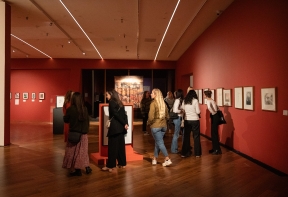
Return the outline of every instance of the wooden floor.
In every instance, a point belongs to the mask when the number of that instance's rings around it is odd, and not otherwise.
[[[169,167],[162,167],[161,163],[164,158],[161,153],[157,166],[151,166],[151,158],[153,154],[154,145],[154,141],[151,135],[147,136],[143,135],[139,124],[134,126],[134,150],[144,155],[143,161],[137,161],[129,162],[126,169],[115,169],[112,173],[100,171],[102,166],[98,166],[91,162],[92,174],[88,175],[84,174],[80,177],[67,177],[67,169],[61,169],[65,145],[62,135],[52,135],[52,124],[48,123],[18,123],[11,123],[11,146],[0,147],[0,197],[20,197],[29,196],[34,197],[39,196],[64,197],[73,196],[77,197],[90,196],[108,196],[129,196],[142,197],[155,196],[159,197],[166,196],[173,196],[177,197],[188,196],[202,197],[223,196],[235,197],[246,196],[250,197],[261,196],[288,196],[288,178],[277,175],[238,155],[222,147],[223,154],[219,156],[209,155],[208,151],[211,147],[211,141],[203,137],[201,139],[203,154],[201,158],[190,157],[188,158],[182,158],[176,154],[170,154],[173,165]],[[92,123],[89,134],[89,153],[93,153],[98,152],[98,125]],[[166,146],[169,152],[172,138],[172,134],[167,134],[165,140]],[[179,137],[179,147],[182,141]]]

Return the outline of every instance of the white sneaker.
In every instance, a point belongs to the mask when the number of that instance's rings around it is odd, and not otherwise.
[[[165,166],[163,167],[168,166],[172,164],[172,162],[169,158],[169,160],[165,160],[164,164],[163,162],[162,165],[163,166]]]
[[[156,165],[157,164],[157,160],[155,159],[152,160],[152,165]]]

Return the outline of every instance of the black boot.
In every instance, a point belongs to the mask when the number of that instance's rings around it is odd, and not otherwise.
[[[92,170],[89,166],[85,168],[86,170],[86,174],[89,174],[93,171]]]
[[[82,173],[80,169],[75,169],[75,171],[74,172],[70,172],[70,176],[82,176]]]

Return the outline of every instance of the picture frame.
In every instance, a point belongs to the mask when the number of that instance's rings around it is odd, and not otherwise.
[[[207,99],[205,97],[203,102],[205,102],[202,104],[207,104]],[[209,88],[205,88],[204,90],[203,88],[203,93],[204,95],[204,91],[209,90]]]
[[[234,104],[235,108],[239,109],[243,109],[243,87],[235,87],[234,90]]]
[[[215,90],[209,90],[212,92],[211,97],[215,102]]]
[[[102,116],[99,120],[103,126],[102,127],[102,138],[103,139],[99,139],[99,144],[101,140],[101,145],[108,146],[108,137],[107,139],[108,128],[106,128],[106,121],[109,120],[109,108],[108,104],[105,104],[105,105],[101,107],[102,115]],[[131,105],[124,105],[124,109],[127,115],[128,121],[128,125],[133,125],[133,106]],[[125,136],[125,144],[132,144],[132,140],[133,138],[132,134],[133,126],[129,126],[127,132],[127,133]]]
[[[217,88],[216,91],[216,102],[218,106],[223,106],[223,88]]]
[[[276,111],[276,88],[261,88],[261,108],[262,110],[271,111]]]
[[[252,87],[243,87],[243,104],[244,102],[243,108],[246,110],[254,110],[254,88]]]
[[[199,89],[198,92],[198,100],[199,104],[203,104],[203,94],[202,89]]]
[[[40,94],[39,92],[39,100],[44,100],[45,99],[45,95],[42,91]]]
[[[231,89],[223,89],[223,105],[226,106],[232,106],[232,102]]]
[[[16,92],[18,93],[15,93],[15,99],[20,99],[20,93]]]
[[[29,93],[25,92],[23,94],[23,99],[26,100],[28,99],[28,94]]]
[[[34,93],[31,93],[31,97],[32,99],[36,99],[36,93],[32,92]]]
[[[56,108],[60,108],[63,107],[64,102],[65,100],[65,96],[56,96]]]

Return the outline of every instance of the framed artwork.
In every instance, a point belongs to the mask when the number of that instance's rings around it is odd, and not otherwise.
[[[235,108],[242,109],[243,109],[243,88],[241,87],[235,87],[234,90],[234,96],[235,102],[234,100]]]
[[[99,117],[99,124],[101,121],[102,127],[102,139],[98,139],[101,140],[101,145],[108,145],[108,137],[106,137],[108,132],[108,130],[106,127],[106,122],[109,118],[109,109],[107,104],[105,104],[101,109],[102,113],[102,117]],[[124,105],[124,108],[128,118],[128,125],[133,125],[133,106],[131,105]],[[128,131],[127,129],[127,133],[125,136],[125,144],[132,144],[132,130],[133,126],[129,126]]]
[[[215,91],[213,90],[211,90],[212,94],[211,97],[215,102]]]
[[[205,88],[204,90],[203,88],[203,93],[204,95],[204,91],[209,90],[209,88]],[[204,100],[204,104],[207,104],[207,99],[205,98]]]
[[[202,89],[199,89],[198,92],[198,98],[199,104],[203,104],[203,96]]]
[[[65,100],[65,96],[56,96],[56,108],[60,108],[63,107],[64,102]]]
[[[231,95],[231,89],[224,89],[223,92],[223,105],[226,106],[232,106]]]
[[[244,87],[243,90],[243,97],[244,109],[249,110],[253,110],[254,108],[254,92],[253,87]]]
[[[12,97],[12,93],[10,91],[10,100]]]
[[[45,98],[45,94],[43,93],[39,93],[39,98],[40,100],[44,100]]]
[[[20,93],[15,93],[15,99],[19,99],[20,97]]]
[[[24,92],[26,93],[23,93],[23,99],[28,99],[28,93]]]
[[[275,111],[276,111],[276,89],[274,88],[262,88],[261,91],[261,106],[262,110]]]
[[[31,97],[32,99],[36,99],[36,93],[31,93]]]
[[[223,106],[223,88],[217,88],[216,91],[216,102],[218,106]]]

